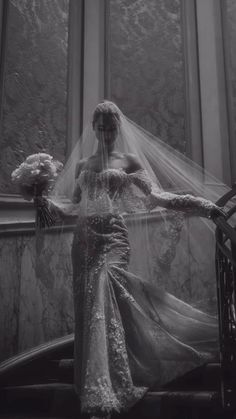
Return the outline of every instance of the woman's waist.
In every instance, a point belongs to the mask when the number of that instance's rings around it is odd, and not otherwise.
[[[110,212],[95,213],[80,214],[77,221],[77,224],[81,225],[87,225],[105,223],[109,223],[109,225],[112,220],[120,220],[124,221],[124,219],[122,215],[114,211],[110,211]]]
[[[130,190],[130,193],[116,194],[112,197],[105,193],[97,196],[91,196],[88,194],[80,201],[79,208],[79,216],[94,216],[98,215],[102,217],[111,214],[118,214],[133,213],[137,211],[146,211],[146,207],[144,202],[142,198],[135,195]]]
[[[116,228],[117,224],[125,229],[126,229],[125,220],[121,214],[109,212],[110,213],[96,214],[92,214],[81,216],[78,218],[75,230],[77,232],[82,230],[86,235],[86,231],[91,237],[91,233],[108,234],[113,233]]]

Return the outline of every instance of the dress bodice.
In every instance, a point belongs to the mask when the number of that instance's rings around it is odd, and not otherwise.
[[[112,213],[130,213],[138,211],[145,211],[146,209],[143,198],[149,193],[151,189],[151,185],[149,185],[148,178],[144,177],[143,170],[138,170],[137,172],[127,173],[122,169],[116,169],[110,168],[100,172],[96,172],[91,170],[83,170],[77,180],[79,188],[81,192],[81,199],[79,205],[79,213],[82,215],[94,215]]]
[[[122,169],[109,168],[100,172],[96,172],[91,170],[83,170],[80,174],[76,181],[73,197],[73,203],[66,208],[56,202],[51,202],[55,211],[59,210],[59,214],[76,216],[81,217],[112,214],[120,215],[127,213],[148,212],[157,207],[165,208],[172,211],[181,211],[187,214],[206,217],[210,217],[213,210],[219,209],[215,204],[206,199],[187,194],[181,195],[160,190],[156,183],[151,180],[144,168],[132,173],[127,173]]]

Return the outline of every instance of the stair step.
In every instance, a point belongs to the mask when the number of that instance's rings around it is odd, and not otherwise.
[[[1,391],[23,394],[26,392],[29,394],[33,394],[37,393],[42,394],[54,391],[58,391],[69,392],[74,391],[73,389],[73,385],[64,383],[57,382],[57,383],[38,384],[26,385],[7,386],[2,388]]]
[[[220,363],[211,363],[205,365],[190,372],[178,378],[166,387],[167,389],[184,390],[209,391],[218,391],[220,387]],[[57,365],[58,371],[57,376],[59,381],[73,384],[73,379],[74,359],[67,359],[56,360],[50,361],[56,365]],[[151,390],[157,391],[160,389],[155,387]]]
[[[48,400],[56,395],[58,398],[63,396],[72,399],[77,400],[73,385],[64,383],[53,383],[49,384],[41,384],[18,386],[14,386],[6,387],[1,390],[2,399],[6,402],[10,402],[19,400],[25,398],[28,400],[32,398],[43,400]],[[218,402],[219,396],[217,392],[211,391],[158,391],[154,392],[147,392],[142,401],[149,404],[158,403],[163,399],[168,400],[170,399],[174,404],[180,404],[203,405],[207,405]]]
[[[40,384],[17,386],[12,386],[1,388],[0,413],[13,413],[22,412],[29,415],[35,413],[39,415],[46,415],[70,417],[77,413],[78,417],[78,401],[74,390],[73,385],[64,383],[49,383],[45,384]]]
[[[53,383],[49,384],[41,384],[18,386],[12,386],[3,388],[1,394],[0,407],[1,405],[0,419],[51,419],[80,418],[78,400],[73,385],[64,383]],[[219,395],[217,392],[205,392],[201,391],[197,392],[189,391],[161,391],[157,392],[148,392],[145,396],[130,412],[123,415],[119,415],[119,418],[134,419],[132,418],[158,419],[160,416],[161,409],[171,406],[173,410],[186,409],[206,409],[215,411],[220,408]],[[204,414],[203,416],[198,416],[202,419],[205,418]],[[20,416],[19,412],[25,414]],[[209,413],[209,419],[211,418]]]
[[[1,370],[1,364],[0,367],[0,386],[23,385],[30,385],[36,383],[41,384],[55,382],[61,382],[73,384],[74,376],[74,359],[70,357],[61,359],[58,358],[50,359],[45,358],[33,360],[25,364],[21,365],[18,364],[16,368],[12,368],[5,370]],[[201,390],[218,391],[220,387],[220,365],[216,363],[217,364],[208,364],[202,367],[196,369],[175,380],[165,388],[167,389],[190,390]],[[160,390],[154,386],[153,390]]]
[[[32,414],[26,416],[25,414],[21,415],[22,414],[11,415],[13,414],[5,414],[1,415],[0,413],[0,419],[68,419],[68,417],[56,416],[39,416],[35,414],[32,415]],[[76,418],[79,419],[79,417]]]
[[[21,383],[23,378],[26,382],[34,378],[33,382],[35,382],[35,377],[39,377],[44,383],[49,378],[56,378],[58,371],[58,364],[51,361],[70,358],[71,360],[73,356],[74,336],[75,335],[71,334],[64,337],[56,339],[50,342],[42,344],[38,346],[6,360],[0,363],[0,386]]]
[[[193,370],[189,372],[184,375],[177,378],[163,388],[173,391],[177,390],[180,391],[205,391],[203,392],[212,391],[220,391],[221,383],[221,371],[219,363],[211,363],[202,366]],[[153,389],[154,392],[156,390],[155,385]]]
[[[163,401],[164,400],[168,402],[169,400],[172,404],[176,405],[193,406],[191,407],[198,406],[208,406],[212,404],[218,405],[219,401],[219,393],[210,391],[169,391],[161,391],[159,392],[148,392],[143,400],[145,399],[145,403],[150,403],[150,404]]]
[[[58,362],[58,365],[60,369],[73,369],[74,367],[74,359],[62,359],[58,361],[55,362]]]
[[[59,360],[55,360],[51,362],[56,364],[57,362],[57,367],[58,369],[57,374],[58,378],[60,381],[73,384],[74,378],[74,359],[63,359]]]

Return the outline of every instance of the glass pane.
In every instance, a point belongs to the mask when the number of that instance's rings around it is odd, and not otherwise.
[[[0,146],[1,150],[0,165],[0,193],[10,193],[15,191],[10,181],[10,172],[29,154],[42,151],[48,152],[63,161],[65,156],[66,140],[66,112],[67,90],[67,58],[68,36],[68,16],[69,0],[9,0],[9,10],[7,23],[6,46],[2,110],[0,128]]]
[[[109,44],[109,61],[108,65],[110,98],[118,105],[127,116],[152,133],[182,152],[186,153],[185,126],[185,83],[183,47],[181,16],[181,0],[110,0],[109,31],[110,35]]]

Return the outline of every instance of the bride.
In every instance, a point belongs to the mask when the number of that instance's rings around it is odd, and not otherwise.
[[[190,370],[195,368],[214,358],[217,352],[218,329],[216,319],[198,310],[158,288],[157,282],[137,276],[129,271],[130,246],[125,214],[147,213],[157,206],[210,218],[223,214],[222,210],[210,201],[190,195],[179,195],[160,191],[151,179],[135,154],[118,150],[117,141],[122,125],[122,113],[114,103],[105,101],[97,105],[94,112],[92,125],[96,138],[97,147],[95,152],[79,161],[76,166],[76,181],[73,198],[74,206],[78,215],[72,247],[73,279],[75,321],[74,372],[75,388],[80,400],[82,411],[91,415],[102,416],[128,409],[143,397],[147,390],[154,385],[161,386]],[[62,217],[66,212],[51,199],[51,205],[59,211]]]

